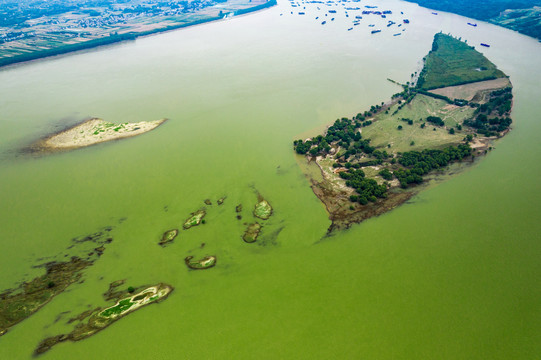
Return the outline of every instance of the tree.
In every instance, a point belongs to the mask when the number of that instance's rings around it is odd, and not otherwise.
[[[393,177],[392,173],[386,168],[383,168],[379,173],[379,174],[383,179],[387,180],[391,180]]]

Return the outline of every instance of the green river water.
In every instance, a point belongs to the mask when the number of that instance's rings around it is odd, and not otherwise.
[[[0,338],[0,359],[30,359],[35,346],[44,338],[71,330],[65,320],[91,306],[104,305],[101,295],[112,281],[125,278],[134,286],[164,282],[176,288],[166,301],[137,311],[87,340],[56,345],[43,359],[316,359],[535,359],[541,355],[541,167],[539,163],[541,123],[541,46],[536,40],[483,22],[477,28],[467,27],[465,18],[441,12],[437,17],[413,4],[391,0],[378,2],[381,8],[404,12],[411,22],[403,36],[393,37],[390,30],[371,36],[366,21],[349,33],[343,15],[324,27],[311,16],[291,16],[288,2],[262,12],[146,38],[114,46],[0,70],[0,289],[7,289],[41,274],[33,265],[61,258],[73,238],[113,225],[113,240],[101,258],[84,273],[85,283],[76,284]],[[429,50],[434,33],[442,30],[467,39],[470,44],[491,43],[491,48],[481,50],[512,79],[515,97],[512,132],[496,144],[496,150],[458,175],[429,188],[398,209],[325,239],[328,216],[299,168],[291,145],[292,139],[315,134],[338,117],[350,116],[388,99],[399,89],[385,78],[406,82]],[[114,122],[171,119],[157,130],[139,137],[49,156],[24,155],[17,151],[40,136],[93,115]],[[203,199],[227,196],[224,206],[208,206],[207,224],[180,233],[172,245],[162,249],[157,244],[163,231],[180,226],[190,213],[203,206]],[[245,244],[240,237],[257,197],[258,190],[275,208],[257,243]],[[190,272],[182,262],[186,255],[219,257],[215,269]],[[235,219],[236,204],[243,203],[243,222]]]

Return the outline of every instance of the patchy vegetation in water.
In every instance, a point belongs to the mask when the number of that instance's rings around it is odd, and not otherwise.
[[[390,102],[378,104],[352,118],[338,119],[327,129],[326,133],[307,140],[295,140],[293,144],[296,152],[308,156],[309,161],[315,160],[323,176],[323,181],[312,180],[312,187],[315,193],[325,204],[332,221],[329,231],[348,227],[352,224],[390,210],[410,198],[415,191],[414,187],[423,183],[429,174],[445,169],[448,165],[486,153],[492,139],[506,134],[512,121],[509,116],[512,106],[512,89],[508,81],[463,85],[472,89],[439,89],[439,94],[424,90],[442,84],[447,85],[470,82],[505,75],[482,55],[458,39],[440,33],[435,35],[433,48],[427,59],[417,85],[404,84],[402,92],[395,94]],[[475,88],[474,94],[470,100],[446,97],[444,93],[472,93]],[[488,69],[487,74],[481,75],[472,67],[481,64]],[[465,61],[451,62],[452,55]],[[501,88],[486,88],[500,83]]]
[[[243,240],[248,243],[252,243],[256,241],[258,237],[262,227],[259,223],[255,223],[249,224],[243,235]]]
[[[172,242],[175,239],[179,232],[178,229],[174,229],[167,231],[163,234],[162,238],[159,243],[159,245],[163,247],[167,245]]]
[[[70,321],[77,320],[81,321],[75,327],[73,331],[68,334],[62,334],[44,339],[38,346],[35,351],[36,354],[41,354],[51,349],[55,345],[61,342],[68,341],[78,341],[89,337],[104,329],[121,318],[147,305],[161,301],[167,298],[173,290],[172,286],[161,283],[156,285],[140,287],[137,291],[133,288],[129,288],[124,291],[117,292],[111,291],[123,283],[123,281],[116,283],[112,283],[109,290],[103,295],[106,299],[110,300],[113,294],[117,299],[114,305],[85,312]],[[87,318],[87,322],[82,322]]]
[[[184,222],[183,227],[184,229],[188,229],[194,226],[201,224],[206,214],[206,210],[202,209],[199,210],[191,214],[191,216]]]
[[[69,262],[55,262],[46,264],[46,273],[28,282],[23,283],[18,289],[14,289],[8,290],[0,294],[0,335],[3,335],[9,328],[30,316],[50,301],[52,298],[61,293],[70,285],[80,280],[84,269],[93,264],[92,261],[82,259],[78,257],[73,257]]]
[[[72,244],[67,249],[71,254],[80,252],[79,256],[72,255],[69,261],[50,261],[42,265],[36,266],[45,268],[45,274],[28,281],[23,282],[18,288],[6,290],[0,294],[0,336],[4,335],[10,328],[32,315],[44,306],[55,297],[67,289],[71,284],[82,281],[83,271],[94,263],[105,251],[105,245],[110,243],[114,240],[110,236],[111,227],[107,227],[100,231],[71,239]],[[64,254],[65,258],[69,254]]]
[[[215,266],[216,265],[217,257],[215,256],[207,256],[201,259],[197,260],[193,260],[193,256],[189,256],[185,258],[185,263],[190,269],[197,270],[208,269]]]

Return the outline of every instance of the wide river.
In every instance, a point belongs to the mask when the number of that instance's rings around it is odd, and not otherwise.
[[[396,25],[387,29],[385,19],[367,16],[350,32],[353,11],[347,19],[341,10],[324,26],[314,5],[301,11],[284,1],[270,10],[94,50],[0,70],[0,289],[11,288],[42,273],[32,266],[76,253],[76,249],[66,250],[73,238],[113,225],[113,240],[101,258],[84,273],[84,282],[73,286],[0,338],[0,359],[28,359],[42,338],[69,331],[68,318],[90,307],[106,305],[101,295],[112,281],[125,278],[133,286],[166,282],[176,289],[166,301],[141,309],[87,340],[59,344],[42,359],[337,359],[533,359],[541,355],[541,118],[541,45],[536,40],[480,21],[477,29],[467,25],[468,19],[450,14],[431,15],[431,11],[406,2],[390,0],[371,3],[393,11],[397,24],[405,16],[412,21],[398,37]],[[468,40],[469,44],[491,43],[481,51],[512,79],[514,86],[513,130],[485,158],[458,175],[434,185],[399,208],[325,239],[328,217],[298,166],[291,140],[318,133],[336,118],[355,114],[401,90],[385,79],[404,82],[421,67],[421,59],[429,51],[434,34],[441,30]],[[20,149],[42,135],[91,116],[115,122],[171,119],[160,128],[139,137],[49,156],[21,155]],[[276,209],[257,244],[245,244],[240,237],[257,197],[258,190]],[[182,232],[172,245],[162,248],[156,244],[164,231],[178,226],[209,197],[214,200],[227,195],[224,205],[208,207],[207,224]],[[218,266],[208,271],[189,271],[182,260],[189,255],[218,255]],[[243,221],[236,220],[234,206],[244,204]],[[370,36],[371,22],[384,31]],[[308,12],[305,16],[291,15],[292,10]]]

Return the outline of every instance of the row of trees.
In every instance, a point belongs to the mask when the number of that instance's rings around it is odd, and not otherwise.
[[[448,165],[453,162],[459,161],[471,155],[472,151],[471,147],[467,144],[459,144],[461,145],[448,147],[442,150],[430,149],[426,149],[420,152],[416,151],[405,152],[400,155],[398,159],[398,163],[405,167],[393,172],[393,174],[400,182],[402,188],[406,188],[411,184],[419,184],[423,182],[422,176],[427,174],[431,171]]]

